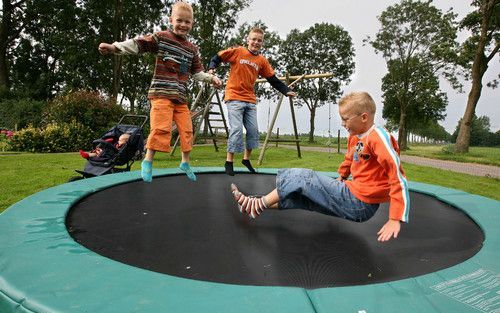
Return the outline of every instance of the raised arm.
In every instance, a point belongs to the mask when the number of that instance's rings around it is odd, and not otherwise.
[[[266,78],[266,79],[270,84],[270,85],[284,95],[294,97],[296,96],[296,93],[292,91],[292,90],[276,77],[276,75],[272,75],[271,77]]]

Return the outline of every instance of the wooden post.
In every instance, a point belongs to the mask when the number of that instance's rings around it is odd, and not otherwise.
[[[288,78],[291,80],[303,79],[316,78],[327,78],[333,76],[333,74],[331,73],[325,73],[321,74],[306,74],[293,76],[289,76]],[[286,76],[282,76],[277,78],[280,80],[284,81],[288,80]],[[259,79],[255,81],[257,82],[255,83],[260,83],[268,81],[265,79]]]
[[[338,130],[337,143],[337,151],[338,149],[337,153],[340,154],[340,129]]]
[[[261,165],[267,145],[271,135],[280,107],[284,97],[284,95],[281,95],[278,102],[273,115],[273,118],[268,128],[265,140],[262,146],[258,160],[258,165]],[[299,82],[301,80],[307,75],[303,74],[288,86],[291,87],[295,84]]]
[[[276,147],[278,147],[279,133],[279,126],[277,129],[276,140],[277,138],[276,143]]]
[[[298,140],[299,140],[298,132],[297,127],[295,115],[293,101],[293,97],[289,97],[289,101],[292,119],[294,132],[296,143],[298,158],[301,158],[300,144]],[[288,72],[286,73],[287,81],[287,85],[291,85],[290,82],[290,77]]]
[[[267,144],[271,135],[277,116],[280,107],[284,97],[282,94],[279,99],[278,103],[274,112],[272,120],[269,126],[267,131],[265,140],[262,146],[258,160],[258,165],[261,165],[265,151],[266,147],[267,149]]]

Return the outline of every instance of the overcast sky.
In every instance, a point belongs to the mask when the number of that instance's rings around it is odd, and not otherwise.
[[[368,91],[373,97],[377,104],[377,116],[376,123],[380,125],[384,124],[381,114],[382,108],[381,78],[387,73],[386,64],[382,56],[375,54],[371,46],[362,46],[362,40],[368,35],[373,36],[381,28],[377,18],[386,7],[399,2],[391,0],[362,1],[358,0],[310,0],[306,1],[294,0],[253,0],[251,5],[241,13],[239,19],[240,23],[261,20],[272,30],[276,31],[283,39],[294,28],[304,30],[320,22],[326,22],[342,26],[352,37],[356,55],[355,60],[355,72],[349,85],[344,88],[344,92],[360,90]],[[459,120],[464,114],[470,83],[465,84],[465,93],[459,94],[444,81],[441,84],[441,90],[447,93],[449,102],[445,120],[440,122],[449,133],[453,132]],[[500,93],[499,89],[484,88],[476,110],[477,115],[490,117],[492,131],[500,130]],[[453,11],[458,14],[458,18],[462,18],[473,9],[469,5],[470,1],[460,0],[435,0],[433,4],[444,12],[453,6]],[[328,104],[319,109],[316,119],[316,135],[327,135],[328,127]],[[292,132],[288,101],[282,106],[276,126],[280,128],[280,132]],[[309,130],[309,110],[304,108],[297,111],[299,132],[304,133]],[[267,128],[269,103],[262,101],[259,105],[259,129],[264,132]],[[500,72],[499,58],[497,57],[490,62],[488,71],[483,79],[484,85]],[[331,132],[335,134],[340,127],[340,123],[337,106],[332,106]],[[462,32],[458,40],[462,41],[468,35]],[[274,110],[275,104],[271,104],[271,117]]]

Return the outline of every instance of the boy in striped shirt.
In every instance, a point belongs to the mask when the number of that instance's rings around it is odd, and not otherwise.
[[[339,103],[339,112],[343,125],[349,133],[348,148],[345,157],[338,170],[339,178],[335,179],[320,174],[308,169],[283,169],[278,172],[276,180],[276,188],[268,194],[260,198],[246,196],[239,191],[236,185],[232,184],[231,189],[241,211],[246,213],[254,218],[261,214],[265,208],[280,209],[294,209],[299,208],[348,219],[357,222],[364,222],[373,216],[382,202],[389,202],[389,216],[388,220],[377,233],[379,241],[386,241],[399,235],[401,222],[408,222],[410,203],[407,181],[399,159],[399,149],[396,141],[383,127],[374,127],[374,119],[376,108],[374,101],[367,92],[354,92],[343,97]]]
[[[150,132],[146,145],[147,151],[141,166],[141,175],[144,181],[152,182],[152,164],[155,151],[170,152],[170,147],[172,120],[176,123],[179,132],[182,152],[182,159],[179,168],[186,173],[190,180],[196,181],[196,177],[189,165],[190,152],[192,148],[193,131],[190,111],[188,107],[188,93],[187,84],[190,74],[196,80],[210,82],[216,87],[221,86],[221,81],[214,75],[202,72],[204,71],[197,47],[188,40],[187,36],[193,25],[193,10],[190,4],[182,1],[176,1],[172,6],[172,13],[169,19],[172,30],[160,31],[150,35],[111,44],[103,43],[99,45],[100,54],[137,54],[147,52],[154,53],[156,57],[154,75],[148,93],[148,98],[151,102],[150,119]]]

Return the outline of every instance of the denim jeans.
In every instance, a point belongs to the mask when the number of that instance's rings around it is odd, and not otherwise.
[[[279,170],[277,174],[276,183],[278,194],[280,199],[278,205],[279,209],[304,209],[351,220],[357,222],[362,222],[368,220],[374,215],[380,204],[369,204],[357,199],[349,190],[345,183],[335,179],[308,169],[291,168]]]
[[[259,147],[259,137],[257,121],[257,116],[256,105],[253,103],[238,101],[228,101],[227,103],[229,126],[230,126],[229,137],[227,147],[227,151],[231,153],[240,153],[247,149],[251,150]],[[243,126],[246,131],[246,147],[243,142]]]

